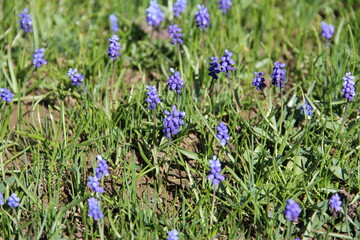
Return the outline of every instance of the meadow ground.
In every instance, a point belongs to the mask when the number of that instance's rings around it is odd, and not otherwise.
[[[173,1],[158,0],[166,19],[154,31],[146,21],[146,10],[150,1],[137,0],[99,1],[92,0],[26,1],[2,0],[0,4],[0,88],[10,89],[14,96],[11,102],[0,101],[0,189],[4,202],[0,209],[0,234],[3,239],[166,239],[169,231],[177,229],[180,239],[360,239],[360,174],[359,95],[350,101],[342,97],[343,77],[349,71],[357,83],[360,77],[360,2],[356,0],[319,0],[307,1],[287,0],[234,0],[230,10],[223,15],[216,1],[188,1],[186,12],[175,18],[172,12]],[[172,104],[185,113],[180,131],[168,141],[163,131],[164,110],[171,111]],[[227,78],[223,71],[213,80],[208,71],[211,56],[222,57],[226,48],[233,53],[234,69]],[[98,166],[97,155],[101,155],[109,164],[109,175],[101,177],[100,186],[104,188],[104,193],[96,193],[86,185]],[[117,15],[119,28],[120,56],[116,61],[108,57],[109,39],[113,34],[109,20],[109,14]],[[282,91],[270,83],[275,61],[285,63],[287,80]],[[222,165],[223,182],[214,187],[208,177],[212,156],[216,154]],[[196,26],[197,4],[206,4],[210,14],[210,25],[205,32]],[[170,67],[179,72],[184,84],[181,95],[168,90],[167,82],[172,74]],[[161,101],[155,111],[148,109],[146,85],[155,85]],[[172,45],[167,29],[169,25],[175,23],[182,28],[184,44]],[[18,14],[27,7],[32,19],[32,32],[25,34],[20,27]],[[287,199],[293,199],[301,208],[300,215],[289,222],[284,214]],[[104,217],[97,221],[88,215],[90,197],[97,200]],[[217,137],[217,127],[221,121],[228,126],[230,139],[223,147]],[[76,68],[84,77],[83,86],[72,85],[67,73],[70,68]],[[32,62],[34,49],[44,48],[45,65],[35,69]],[[255,72],[264,72],[266,87],[261,92],[252,85]],[[335,26],[335,34],[328,40],[322,36],[321,21]],[[313,116],[304,115],[300,109],[305,97],[313,109]],[[328,200],[337,193],[342,203],[339,209],[331,208]],[[18,207],[10,207],[8,198],[15,192],[20,199]]]

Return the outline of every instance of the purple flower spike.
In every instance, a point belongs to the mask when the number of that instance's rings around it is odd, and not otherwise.
[[[210,63],[210,67],[208,68],[209,72],[208,75],[212,77],[214,79],[218,79],[218,74],[221,72],[219,63],[218,62],[218,58],[213,56],[210,59],[213,61],[211,62]]]
[[[113,59],[114,61],[117,60],[120,55],[120,50],[122,49],[119,42],[118,43],[119,37],[117,35],[113,35],[109,40],[109,47],[107,51],[108,55],[108,57]]]
[[[15,208],[19,206],[20,199],[21,198],[17,197],[16,193],[12,193],[10,197],[8,197],[7,202],[8,200],[8,204],[11,208]]]
[[[97,220],[104,218],[104,216],[102,212],[101,211],[98,201],[94,198],[90,198],[88,199],[89,211],[88,216],[92,217],[95,221],[99,221]]]
[[[304,98],[304,102],[305,102],[303,106],[300,107],[300,109],[304,115],[305,113],[306,111],[306,115],[311,116],[313,115],[312,109],[313,111],[313,109],[309,102],[305,99]]]
[[[230,0],[220,0],[219,2],[218,0],[219,7],[218,5],[218,9],[222,10],[222,13],[225,14],[226,14],[228,10],[230,10],[232,3],[232,1]]]
[[[158,26],[162,23],[161,22],[165,20],[165,16],[161,9],[160,9],[159,5],[156,0],[152,0],[151,2],[150,0],[150,5],[146,10],[146,16],[147,14],[146,20],[149,24],[150,25],[154,27]]]
[[[182,29],[177,26],[179,25],[175,24],[173,25],[169,25],[168,30],[170,36],[172,40],[172,44],[174,45],[178,44],[177,43],[181,45],[183,42],[182,38],[183,34],[181,33]]]
[[[81,86],[83,81],[83,75],[77,72],[77,69],[75,69],[69,68],[69,70],[67,74],[72,82],[71,81],[72,85]]]
[[[175,229],[173,230],[169,232],[168,231],[168,236],[167,240],[179,240],[178,233],[179,232]]]
[[[296,221],[298,218],[300,214],[301,208],[298,203],[291,199],[287,199],[289,200],[286,200],[286,204],[285,211],[283,212],[285,216],[288,221]]]
[[[272,84],[276,86],[277,87],[284,88],[284,87],[286,80],[286,70],[283,69],[286,65],[287,64],[276,62],[275,61],[273,71],[271,76],[272,80]]]
[[[258,72],[253,73],[255,74],[255,78],[253,79],[252,84],[252,85],[257,87],[255,88],[258,90],[264,90],[262,89],[266,87],[266,86],[264,77],[261,77],[265,74],[263,72],[257,73]]]
[[[109,19],[111,28],[114,33],[117,33],[119,30],[118,23],[118,19],[116,15],[112,14],[110,16],[109,14]]]
[[[10,103],[11,102],[14,95],[9,89],[1,88],[0,89],[0,99],[3,101],[9,102]]]
[[[179,71],[176,71],[172,68],[170,68],[170,71],[173,73],[175,73],[169,77],[171,78],[168,79],[168,86],[170,90],[171,91],[175,91],[179,94],[181,93],[181,89],[182,89],[184,84],[181,78],[180,73]]]
[[[43,65],[48,63],[47,62],[44,58],[44,53],[45,49],[43,48],[39,48],[41,49],[35,49],[33,56],[33,64],[35,68],[40,68],[42,64]]]
[[[156,105],[160,103],[160,99],[158,95],[156,90],[156,86],[146,86],[146,89],[149,91],[147,92],[148,98],[147,97],[146,102],[150,104],[148,107],[148,109],[152,110],[156,108]]]
[[[91,190],[92,190],[98,193],[102,193],[104,192],[104,188],[100,187],[100,183],[98,178],[95,176],[93,177],[89,176],[87,184]]]
[[[229,140],[230,136],[228,135],[229,131],[227,127],[224,122],[220,122],[219,126],[217,128],[218,133],[217,133],[216,137],[220,140],[220,144],[223,146],[225,146],[226,145],[228,140]]]
[[[25,34],[29,33],[27,32],[32,32],[32,22],[30,14],[28,14],[28,10],[27,8],[23,8],[25,9],[19,14],[18,15],[21,19],[19,20],[20,28],[24,30]]]
[[[0,192],[0,206],[4,205],[4,201],[2,192]]]
[[[344,81],[343,84],[342,93],[343,91],[343,97],[349,100],[351,102],[356,94],[355,82],[353,80],[356,78],[353,76],[351,76],[351,72],[348,72],[342,80]]]
[[[209,161],[210,165],[210,171],[208,176],[206,177],[211,180],[213,185],[215,186],[219,184],[219,183],[225,179],[225,177],[224,176],[220,174],[222,170],[221,168],[221,164],[219,160],[218,160],[216,155],[214,155],[212,159],[212,160]]]
[[[335,194],[330,198],[329,203],[330,207],[334,209],[336,211],[334,212],[339,212],[341,210],[342,202],[340,199],[340,196],[337,194]]]
[[[233,53],[226,49],[223,57],[221,57],[220,62],[221,70],[222,72],[226,72],[226,76],[229,77],[230,73],[230,71],[233,71],[234,69],[233,65],[235,64],[234,60],[230,58],[233,56]]]
[[[210,15],[207,8],[203,5],[199,5],[197,6],[199,10],[199,11],[196,12],[195,15],[196,22],[198,27],[203,29],[203,31],[206,31],[206,28],[210,26]]]
[[[106,160],[102,158],[102,156],[101,155],[97,155],[96,157],[99,162],[98,161],[98,166],[95,170],[96,174],[96,176],[99,180],[103,177],[101,176],[108,176],[109,174],[109,167]]]
[[[335,32],[335,28],[334,26],[330,24],[327,24],[324,22],[321,23],[322,32],[322,36],[329,40],[332,38]]]
[[[174,16],[176,17],[178,17],[182,14],[180,13],[185,13],[186,11],[187,0],[178,0],[174,3],[173,12],[174,10]]]
[[[169,140],[172,136],[172,135],[176,135],[179,132],[180,126],[184,125],[184,123],[182,120],[185,116],[185,112],[179,112],[174,104],[172,107],[172,112],[166,111],[164,111],[165,116],[166,116],[163,120],[163,128],[164,126],[163,132]]]

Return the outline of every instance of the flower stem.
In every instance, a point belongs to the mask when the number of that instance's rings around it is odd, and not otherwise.
[[[210,222],[210,226],[211,226],[213,221],[214,215],[214,210],[216,198],[216,192],[215,187],[214,185],[213,194],[213,198],[211,210]]]

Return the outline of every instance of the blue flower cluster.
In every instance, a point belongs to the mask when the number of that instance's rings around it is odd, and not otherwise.
[[[288,221],[296,221],[299,217],[301,210],[301,208],[298,203],[291,199],[287,199],[289,200],[286,200],[286,204],[285,211],[283,212],[285,216]]]
[[[119,42],[118,43],[119,37],[117,35],[113,35],[109,40],[109,47],[107,51],[108,55],[108,57],[114,60],[114,61],[117,60],[120,55],[120,50],[122,49]]]
[[[218,58],[213,56],[209,59],[211,59],[210,66],[208,69],[209,73],[207,74],[210,76],[214,79],[218,79],[218,74],[221,72],[219,63],[218,62]]]
[[[168,236],[167,240],[179,240],[178,233],[179,232],[175,229],[173,230],[169,232],[168,231]]]
[[[217,133],[216,137],[220,140],[220,144],[223,146],[225,146],[230,137],[229,134],[228,136],[229,131],[227,127],[224,122],[220,122],[219,126],[216,128],[218,133]]]
[[[110,16],[109,14],[109,19],[111,28],[114,33],[117,33],[119,31],[118,20],[117,16],[113,14],[111,14]]]
[[[233,56],[233,53],[226,49],[223,58],[222,56],[220,60],[221,71],[226,73],[226,75],[228,78],[230,74],[231,73],[229,72],[234,70],[233,64],[234,66],[235,62],[231,57]]]
[[[305,102],[303,106],[300,107],[300,109],[304,115],[306,111],[306,115],[311,116],[313,115],[312,109],[313,111],[313,109],[309,102],[308,103],[307,99],[304,99],[304,103]]]
[[[104,188],[100,186],[100,182],[99,181],[100,179],[95,176],[94,177],[90,176],[89,175],[87,184],[91,190],[98,193],[102,193],[104,192]]]
[[[156,90],[156,86],[146,86],[147,91],[148,90],[147,94],[148,98],[147,97],[146,102],[150,104],[147,108],[151,110],[156,108],[156,105],[160,103],[160,99],[158,95]]]
[[[265,74],[263,72],[257,73],[258,72],[253,73],[255,74],[255,78],[253,79],[252,84],[252,85],[257,87],[255,88],[258,90],[264,90],[262,89],[266,87],[266,86],[264,77],[261,77]]]
[[[232,1],[230,0],[222,0],[218,1],[218,9],[222,10],[222,13],[225,14],[226,14],[228,10],[230,10],[232,3]]]
[[[207,8],[203,5],[199,5],[197,6],[199,10],[195,13],[195,17],[197,26],[198,27],[203,29],[203,31],[206,31],[206,28],[210,26],[210,15]]]
[[[0,98],[2,101],[11,102],[14,95],[9,89],[4,88],[0,88]]]
[[[182,44],[183,42],[182,38],[183,34],[181,33],[182,29],[176,24],[172,25],[169,25],[168,30],[168,32],[172,40],[172,44],[175,45],[178,43],[178,44]]]
[[[33,64],[35,68],[39,68],[43,65],[47,63],[47,62],[44,58],[44,53],[45,49],[43,48],[39,48],[41,49],[35,49],[33,56]]]
[[[173,105],[172,108],[172,112],[165,110],[164,113],[166,117],[163,120],[163,134],[164,132],[166,136],[169,140],[172,136],[172,135],[176,135],[179,131],[180,127],[181,126],[185,123],[181,120],[185,117],[185,112],[178,111],[175,105]]]
[[[4,201],[2,192],[0,192],[0,206],[4,205]]]
[[[75,69],[69,68],[69,70],[67,74],[72,82],[71,81],[72,85],[81,86],[83,81],[83,75],[77,72],[77,69]]]
[[[88,216],[92,217],[95,221],[99,221],[97,220],[104,218],[104,216],[100,208],[99,203],[95,198],[89,198],[88,201],[89,209]]]
[[[170,71],[173,73],[175,73],[169,77],[171,78],[168,79],[168,86],[171,92],[172,91],[176,91],[179,95],[181,92],[182,87],[183,89],[183,84],[184,84],[181,78],[180,73],[179,71],[176,71],[172,68],[170,68]]]
[[[12,193],[10,196],[9,198],[8,196],[7,202],[8,200],[8,204],[11,208],[15,208],[19,206],[20,199],[21,198],[17,197],[16,193]]]
[[[187,0],[178,0],[174,3],[173,12],[174,10],[174,16],[176,17],[178,17],[182,14],[180,13],[185,13],[186,10]]]
[[[25,9],[19,14],[18,15],[21,19],[19,20],[20,28],[24,30],[25,34],[29,32],[32,32],[32,22],[30,14],[28,14],[28,10],[27,8],[23,8]]]
[[[225,179],[225,177],[224,176],[220,174],[222,170],[221,168],[221,164],[219,160],[218,160],[216,155],[214,155],[212,159],[213,160],[209,160],[210,166],[210,171],[208,177],[209,180],[211,180],[213,185],[215,186],[219,184],[219,183]]]
[[[336,211],[334,212],[339,212],[341,210],[342,202],[340,199],[340,196],[337,194],[335,194],[330,198],[329,203],[330,207],[334,209]]]
[[[96,169],[95,168],[96,176],[99,180],[100,178],[101,180],[102,176],[108,176],[109,174],[109,167],[106,160],[102,158],[102,156],[101,155],[97,155],[96,157],[99,162],[98,161],[98,165]]]
[[[351,76],[351,72],[347,72],[344,78],[342,78],[343,82],[343,86],[342,90],[343,94],[343,97],[351,101],[353,100],[356,93],[355,83],[353,80],[356,78],[353,76]]]
[[[150,5],[146,10],[146,20],[149,24],[150,25],[154,27],[158,26],[162,23],[161,22],[165,20],[165,16],[161,9],[160,9],[159,5],[156,0],[152,0],[151,2],[150,0]]]
[[[335,32],[335,28],[334,26],[330,24],[327,24],[324,22],[321,23],[322,32],[322,36],[327,39],[330,40],[333,36]]]
[[[286,70],[282,69],[286,66],[285,65],[284,63],[280,63],[276,61],[274,64],[274,65],[273,71],[271,76],[272,82],[272,84],[276,86],[277,87],[284,88],[286,80]]]

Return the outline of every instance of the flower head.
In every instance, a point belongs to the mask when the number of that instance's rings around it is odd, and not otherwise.
[[[157,104],[160,103],[160,99],[158,95],[156,90],[156,86],[146,86],[147,91],[148,90],[147,94],[148,98],[147,97],[146,102],[150,104],[148,107],[149,110],[155,109]]]
[[[322,36],[329,40],[330,40],[335,32],[335,28],[334,26],[330,24],[327,24],[324,22],[321,23],[322,32]]]
[[[173,25],[169,25],[168,30],[170,36],[172,40],[172,44],[174,45],[178,43],[178,44],[182,44],[183,42],[182,38],[183,34],[181,33],[182,29],[177,26],[179,25],[175,24]]]
[[[43,65],[48,63],[47,62],[44,58],[44,51],[45,49],[43,48],[39,48],[41,49],[35,49],[33,56],[33,64],[35,68],[40,68],[42,64]]]
[[[252,85],[257,87],[255,88],[258,90],[264,90],[262,89],[266,87],[266,86],[264,77],[261,77],[265,74],[263,72],[257,73],[258,72],[253,73],[255,74],[255,78],[253,79],[252,84]]]
[[[119,42],[118,43],[119,37],[117,35],[113,35],[109,40],[109,47],[107,51],[108,55],[108,57],[113,59],[114,61],[117,60],[120,55],[120,50],[122,49]]]
[[[152,0],[150,1],[150,5],[146,10],[146,16],[147,14],[146,20],[151,26],[155,27],[160,25],[163,20],[165,20],[165,16],[161,9],[160,9],[159,5],[156,0]]]
[[[214,79],[218,79],[218,74],[221,72],[219,63],[218,62],[218,58],[213,56],[209,59],[213,60],[210,62],[210,67],[208,68],[209,72],[208,75],[212,77]]]
[[[4,205],[4,201],[2,192],[0,192],[0,206]]]
[[[337,194],[335,194],[330,198],[329,203],[330,207],[334,209],[336,211],[334,212],[339,212],[341,210],[342,202],[340,199],[340,196]]]
[[[210,15],[207,8],[203,5],[199,5],[197,6],[198,8],[200,10],[195,13],[195,18],[197,26],[198,27],[203,29],[203,31],[206,31],[206,28],[210,26]]]
[[[219,184],[221,181],[225,179],[225,177],[224,176],[220,174],[222,170],[221,168],[221,164],[219,160],[218,160],[216,155],[214,155],[212,159],[213,160],[209,160],[210,166],[210,171],[208,176],[206,177],[211,180],[213,185],[215,186]]]
[[[300,109],[304,115],[306,111],[306,115],[311,116],[313,115],[312,109],[313,111],[313,109],[309,102],[308,102],[306,98],[304,98],[304,102],[305,102],[303,106],[300,107]]]
[[[219,2],[218,0],[219,7],[218,5],[218,9],[221,9],[223,14],[226,14],[228,10],[230,10],[232,3],[232,1],[230,0],[220,0]]]
[[[179,232],[175,229],[173,230],[169,232],[168,231],[168,236],[167,240],[179,240],[178,233]]]
[[[234,69],[233,65],[235,64],[234,60],[230,58],[233,56],[233,53],[226,49],[223,57],[221,57],[220,62],[221,70],[222,72],[226,72],[226,76],[229,77],[230,73],[230,71],[233,71]]]
[[[291,199],[287,199],[289,200],[286,200],[286,204],[285,211],[283,212],[286,217],[288,221],[296,221],[298,218],[300,214],[301,208],[298,203]]]
[[[101,176],[108,176],[109,174],[109,167],[106,160],[102,158],[102,156],[101,155],[97,155],[96,157],[99,162],[98,163],[98,167],[95,169],[96,175],[97,178],[100,179],[103,177]]]
[[[69,68],[69,70],[67,74],[72,82],[71,81],[72,85],[81,86],[83,81],[83,75],[77,72],[77,69],[75,69]]]
[[[19,206],[20,199],[21,198],[17,197],[16,193],[12,193],[10,197],[8,197],[8,204],[11,208],[15,208]]]
[[[219,126],[216,128],[218,133],[217,133],[216,137],[220,140],[220,144],[223,146],[225,146],[230,137],[229,134],[228,136],[229,131],[227,127],[224,122],[220,122]]]
[[[351,72],[347,72],[344,78],[342,78],[343,82],[343,86],[342,90],[343,94],[343,97],[349,100],[351,102],[356,94],[355,82],[353,80],[356,78],[353,76],[351,76]]]
[[[175,17],[179,17],[181,13],[185,13],[186,10],[187,0],[178,0],[174,3],[173,12],[174,10],[174,15]]]
[[[183,89],[183,84],[184,84],[181,78],[180,73],[179,71],[176,71],[172,68],[170,68],[170,71],[173,73],[175,73],[169,77],[171,78],[168,79],[168,86],[171,92],[172,91],[176,91],[179,95],[181,92],[182,87]]]
[[[98,193],[102,193],[104,192],[104,188],[100,187],[100,183],[98,178],[95,176],[93,177],[89,176],[88,179],[87,185],[88,185],[90,189]]]
[[[118,19],[116,15],[112,14],[110,16],[109,14],[109,19],[111,28],[114,33],[117,33],[119,30],[118,23]]]
[[[0,89],[0,98],[2,101],[11,102],[14,95],[9,89],[1,88]]]
[[[28,10],[27,8],[23,8],[25,9],[19,14],[18,15],[21,19],[19,20],[20,28],[24,30],[25,34],[29,32],[32,32],[32,22],[30,14],[28,14]]]
[[[286,66],[285,65],[284,63],[275,62],[274,65],[273,71],[271,76],[272,80],[272,84],[276,86],[277,87],[284,88],[284,87],[286,80],[286,70],[282,69]]]
[[[173,105],[172,108],[172,112],[166,111],[164,111],[165,116],[166,116],[163,120],[163,132],[169,140],[172,136],[172,135],[176,135],[179,132],[180,126],[184,125],[184,123],[182,120],[185,116],[185,112],[178,111],[175,105]]]
[[[89,198],[88,201],[89,209],[88,216],[92,217],[95,221],[99,221],[97,220],[104,218],[104,216],[102,212],[101,211],[98,201],[94,198]]]

